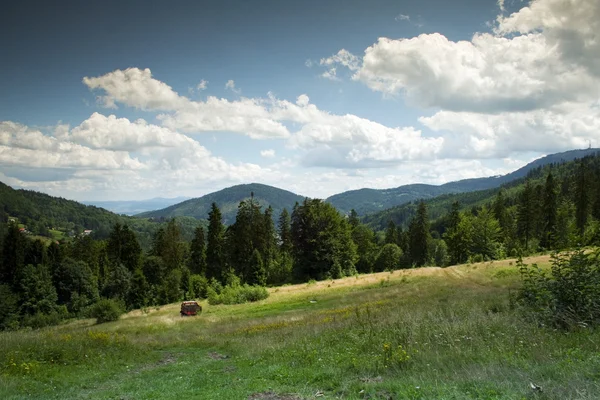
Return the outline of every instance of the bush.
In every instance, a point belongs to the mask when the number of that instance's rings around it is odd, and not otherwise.
[[[122,305],[117,301],[113,299],[100,299],[95,305],[92,310],[91,316],[97,319],[97,323],[99,324],[112,321],[117,321],[124,312]]]
[[[591,254],[585,254],[581,249],[565,255],[557,254],[552,255],[551,274],[547,274],[534,264],[530,267],[519,260],[517,264],[519,268],[523,282],[523,286],[518,294],[517,301],[534,315],[540,322],[562,328],[569,328],[575,326],[591,326],[600,324],[600,253],[597,251]]]
[[[267,298],[269,294],[266,288],[259,286],[252,286],[245,284],[244,285],[232,286],[227,285],[223,287],[218,292],[214,286],[208,287],[208,301],[210,305],[223,304],[240,304],[248,302],[252,302],[262,300]]]

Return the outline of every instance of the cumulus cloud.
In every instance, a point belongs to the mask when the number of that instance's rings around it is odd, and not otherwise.
[[[18,186],[31,188],[55,194],[78,193],[84,188],[101,188],[107,192],[124,193],[129,192],[137,195],[139,191],[149,192],[198,189],[211,184],[227,182],[236,183],[267,178],[272,172],[250,163],[231,164],[213,155],[196,141],[189,137],[164,127],[154,125],[140,119],[135,121],[95,113],[78,126],[70,130],[63,125],[54,130],[54,134],[45,134],[35,129],[10,121],[0,122],[0,164],[6,171],[19,167],[18,171],[58,169],[63,172],[56,175],[53,180],[18,179],[12,173],[5,182],[11,182]]]
[[[366,49],[362,60],[342,49],[336,56],[321,60],[329,70],[342,66],[353,72],[353,79],[362,82],[372,89],[389,95],[402,94],[412,104],[449,110],[488,113],[541,109],[566,102],[587,101],[597,96],[600,85],[598,78],[600,68],[600,42],[596,33],[600,30],[600,2],[593,0],[580,0],[576,5],[567,0],[534,0],[530,5],[506,17],[499,15],[494,33],[476,33],[470,41],[452,41],[439,33],[425,34],[407,39],[382,38]],[[504,2],[498,2],[502,9]]]
[[[92,169],[127,169],[136,170],[143,169],[144,165],[136,158],[132,158],[126,151],[112,151],[104,149],[96,150],[68,141],[45,135],[39,131],[11,121],[2,121],[0,125],[0,165],[40,168],[69,168]]]
[[[585,148],[590,143],[596,146],[600,145],[598,134],[600,130],[600,109],[580,104],[571,104],[551,109],[518,113],[482,114],[466,112],[439,111],[430,117],[423,117],[419,120],[429,128],[437,132],[450,132],[456,135],[454,140],[444,149],[444,153],[458,155],[464,157],[491,158],[506,157],[515,152],[531,152],[552,153],[574,148]]]
[[[398,14],[395,18],[396,21],[410,21],[410,16],[408,15],[402,14]]]
[[[101,89],[107,94],[97,97],[105,107],[116,108],[116,101],[137,108],[144,110],[171,110],[179,108],[187,102],[187,99],[178,95],[171,87],[161,81],[153,79],[150,69],[129,68],[125,70],[117,70],[99,77],[84,77],[82,82],[92,90]]]
[[[267,158],[271,158],[275,157],[275,150],[271,149],[266,149],[268,150],[261,150],[260,153],[261,157]]]

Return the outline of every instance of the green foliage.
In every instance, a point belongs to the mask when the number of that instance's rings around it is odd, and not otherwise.
[[[182,273],[180,269],[176,269],[169,272],[166,277],[163,284],[162,289],[162,303],[167,304],[175,302],[180,301],[182,297],[182,293],[180,289],[182,276]]]
[[[223,286],[217,285],[211,285],[208,289],[208,301],[210,305],[227,304],[241,304],[249,302],[253,302],[265,299],[269,297],[269,293],[266,288],[259,286],[253,286],[246,284],[241,285],[235,283],[232,285],[227,285]]]
[[[207,238],[206,263],[206,277],[209,279],[213,278],[222,279],[222,272],[225,267],[224,240],[224,229],[220,210],[216,203],[212,203],[210,212],[209,213],[209,222]]]
[[[52,279],[49,270],[45,265],[34,266],[30,264],[23,269],[22,278],[20,282],[21,305],[21,314],[33,315],[38,313],[45,314],[53,313],[57,308],[57,302],[58,298],[56,290],[52,283]]]
[[[96,302],[99,296],[98,291],[98,284],[96,279],[89,267],[84,261],[76,261],[70,258],[67,258],[58,265],[53,274],[53,281],[58,297],[59,304],[64,304],[71,313],[78,314],[86,307]]]
[[[189,259],[188,266],[190,270],[193,274],[206,274],[206,249],[204,228],[200,226],[195,229],[194,237],[191,242],[190,247],[190,255]]]
[[[523,286],[518,295],[518,301],[538,319],[543,323],[563,328],[571,328],[577,326],[597,326],[600,322],[600,252],[585,254],[581,249],[569,254],[553,254],[552,259],[551,273],[549,274],[535,265],[529,266],[519,260],[517,264],[520,270],[523,283]]]
[[[91,313],[91,317],[96,318],[98,324],[114,321],[117,321],[124,312],[124,310],[121,303],[114,299],[109,299],[103,298],[98,301],[93,307]]]
[[[429,262],[429,251],[431,238],[429,220],[427,211],[427,207],[424,201],[421,201],[418,206],[416,215],[411,222],[409,228],[409,247],[410,259],[413,264],[418,267],[425,265]]]
[[[392,271],[400,268],[400,264],[403,254],[401,249],[394,243],[387,243],[381,250],[378,256],[375,264],[376,266],[376,271]]]
[[[189,279],[189,289],[188,298],[207,298],[208,295],[207,292],[209,284],[207,279],[204,275],[192,274]]]
[[[18,296],[14,293],[9,285],[5,284],[0,284],[0,330],[7,329],[18,326],[19,315]]]
[[[343,275],[351,275],[355,272],[356,252],[356,245],[352,242],[350,227],[347,222],[337,211],[334,207],[329,204],[317,199],[309,200],[307,197],[301,205],[296,205],[292,214],[292,232],[295,261],[295,275],[303,280],[312,279],[323,279],[339,273]]]

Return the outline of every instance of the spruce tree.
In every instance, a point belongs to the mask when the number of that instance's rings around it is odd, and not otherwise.
[[[396,244],[399,242],[398,237],[397,229],[395,224],[391,219],[388,223],[385,233],[385,244]]]
[[[525,249],[528,249],[534,228],[534,212],[535,214],[534,205],[535,207],[533,188],[529,180],[527,180],[524,188],[519,195],[517,207],[517,232],[519,237],[524,245]]]
[[[202,226],[198,226],[194,232],[194,236],[191,242],[190,247],[190,251],[189,268],[192,274],[206,275],[206,254],[205,235],[204,230]]]
[[[409,227],[410,249],[410,257],[411,261],[415,266],[419,267],[427,264],[429,260],[429,243],[431,239],[429,221],[426,204],[421,200],[418,206],[416,215],[412,220]]]
[[[220,281],[223,279],[223,272],[225,268],[224,261],[224,228],[222,222],[222,216],[217,204],[213,202],[209,214],[209,223],[207,237],[206,260],[206,277],[209,279],[214,278]]]
[[[292,248],[291,227],[291,219],[289,213],[285,207],[281,213],[278,222],[278,231],[280,242],[280,251],[291,255]]]
[[[558,203],[556,186],[553,175],[550,171],[547,177],[544,187],[542,214],[542,222],[543,228],[541,246],[547,249],[553,249],[556,247],[557,233],[557,217]]]

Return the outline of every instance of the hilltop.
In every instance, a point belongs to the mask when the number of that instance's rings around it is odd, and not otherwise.
[[[288,191],[271,186],[255,183],[233,186],[201,197],[188,200],[163,209],[139,214],[136,216],[143,218],[169,218],[181,216],[192,217],[198,219],[207,219],[210,208],[213,202],[217,204],[220,209],[223,216],[223,222],[226,224],[232,224],[235,220],[235,218],[239,204],[242,200],[249,199],[253,192],[255,201],[265,209],[270,205],[274,211],[274,218],[278,217],[282,210],[286,207],[290,213],[296,202],[302,202],[304,197]]]

